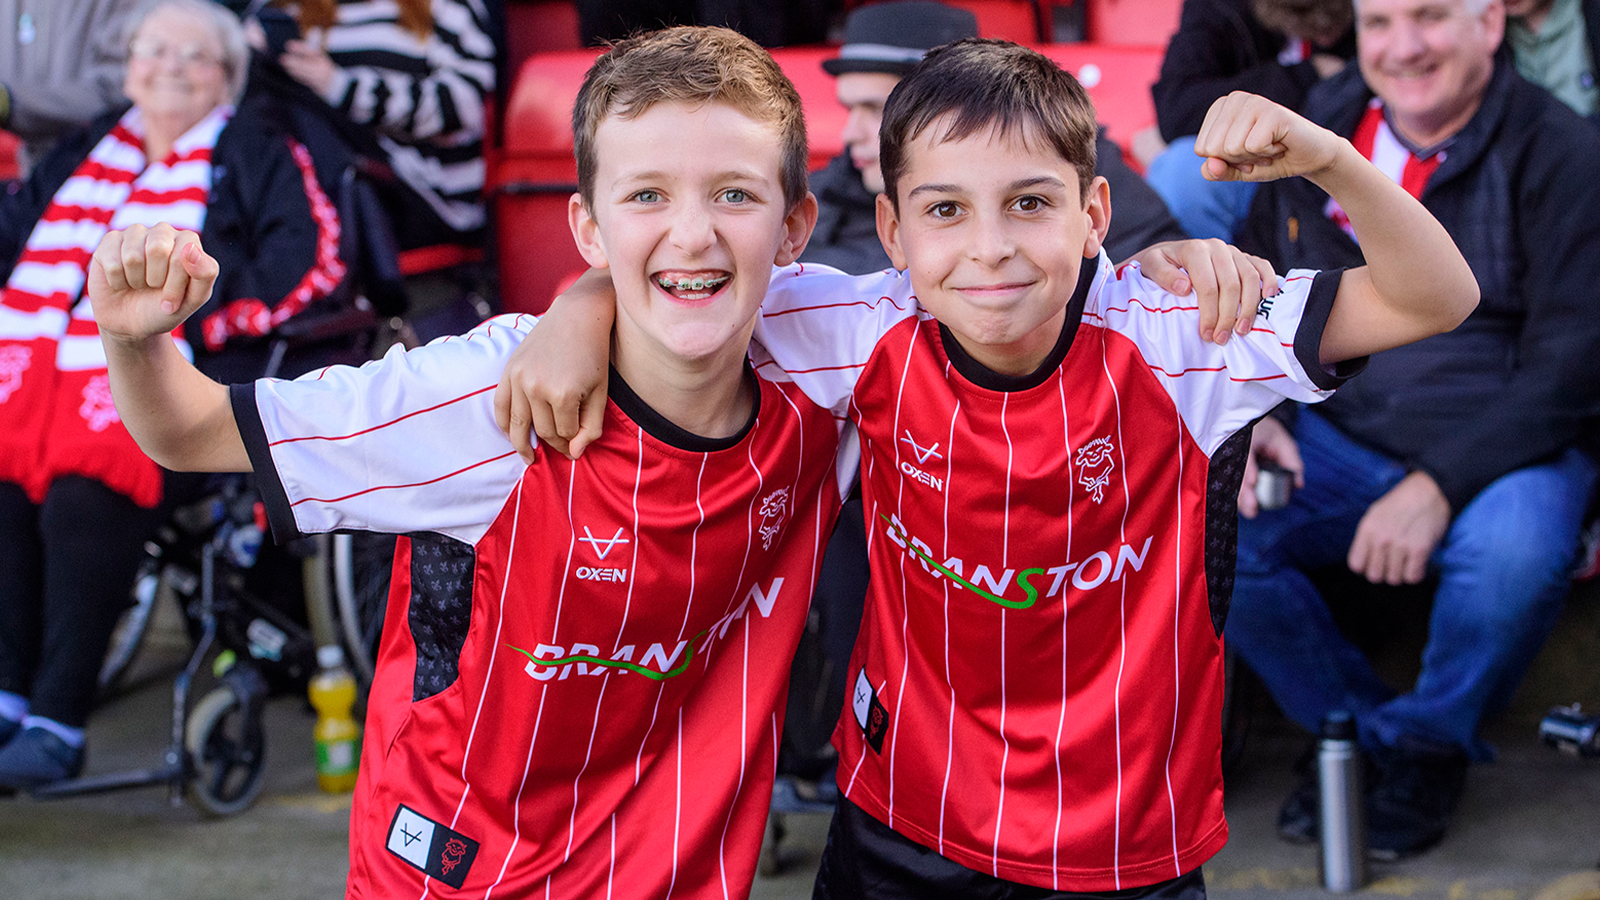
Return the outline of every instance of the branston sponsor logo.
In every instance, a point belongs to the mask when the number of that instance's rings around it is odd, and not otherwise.
[[[783,586],[784,578],[774,578],[767,591],[755,583],[735,608],[690,639],[652,643],[640,651],[640,645],[631,643],[615,647],[608,656],[603,655],[600,645],[580,641],[567,646],[539,642],[531,652],[516,646],[511,647],[528,658],[525,670],[528,675],[539,681],[566,680],[573,675],[599,675],[610,669],[622,674],[633,672],[658,681],[680,675],[687,670],[695,657],[705,652],[715,640],[725,637],[733,624],[746,616],[752,604],[763,619],[771,616]]]
[[[923,570],[936,579],[947,578],[959,588],[968,590],[989,601],[1010,609],[1025,609],[1034,605],[1047,581],[1046,598],[1058,596],[1070,576],[1072,587],[1085,591],[1122,580],[1128,570],[1139,572],[1145,562],[1154,537],[1146,537],[1137,551],[1132,544],[1123,544],[1113,550],[1100,550],[1079,561],[1057,566],[1024,568],[996,567],[980,564],[966,578],[967,562],[961,557],[952,557],[939,562],[926,542],[909,534],[897,516],[879,516],[885,524],[884,534],[918,563]],[[1024,594],[1024,598],[1016,598],[1013,583]]]

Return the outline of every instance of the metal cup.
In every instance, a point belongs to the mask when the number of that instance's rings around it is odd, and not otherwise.
[[[1258,505],[1261,510],[1276,510],[1287,506],[1293,490],[1294,476],[1292,472],[1275,463],[1260,460],[1255,490]]]

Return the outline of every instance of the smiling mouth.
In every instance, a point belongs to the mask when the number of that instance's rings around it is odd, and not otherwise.
[[[658,287],[674,298],[687,301],[697,301],[707,299],[719,292],[731,280],[731,273],[723,271],[702,271],[693,273],[685,272],[665,272],[656,274],[653,279]]]
[[[1001,284],[983,285],[973,285],[957,288],[957,290],[963,293],[980,295],[1004,293],[1019,291],[1027,288],[1032,282],[1014,282]]]

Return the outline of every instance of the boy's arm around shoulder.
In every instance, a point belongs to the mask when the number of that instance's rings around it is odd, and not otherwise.
[[[874,343],[894,324],[916,313],[908,278],[890,269],[857,277],[817,264],[792,264],[775,269],[754,328],[753,362],[771,378],[773,365],[798,384],[813,402],[841,413]],[[600,435],[606,401],[609,337],[615,317],[616,295],[607,271],[591,269],[551,303],[540,324],[511,355],[494,397],[496,422],[525,461],[534,459],[534,436],[565,456],[576,459]]]
[[[217,262],[202,250],[198,236],[163,224],[152,228],[136,226],[106,234],[91,259],[87,287],[107,356],[112,393],[120,416],[137,443],[156,463],[175,471],[249,471],[250,461],[232,412],[227,388],[202,375],[183,355],[168,335],[208,299],[219,272]]]
[[[1196,154],[1205,157],[1204,174],[1210,180],[1268,181],[1301,174],[1328,193],[1345,210],[1360,241],[1368,265],[1345,272],[1320,345],[1321,362],[1328,364],[1369,354],[1451,330],[1475,309],[1479,295],[1476,279],[1444,227],[1418,201],[1359,154],[1347,140],[1264,98],[1236,92],[1214,103],[1196,142]]]

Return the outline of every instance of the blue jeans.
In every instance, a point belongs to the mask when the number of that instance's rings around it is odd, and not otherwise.
[[[1439,577],[1419,678],[1410,692],[1397,695],[1376,675],[1365,656],[1340,633],[1326,603],[1305,573],[1345,561],[1359,521],[1370,505],[1408,474],[1404,464],[1354,442],[1314,412],[1303,410],[1296,430],[1307,482],[1286,508],[1241,520],[1235,587],[1225,634],[1230,645],[1259,674],[1287,716],[1314,732],[1328,712],[1341,708],[1355,713],[1364,747],[1395,746],[1403,735],[1465,750],[1474,760],[1491,760],[1494,750],[1476,736],[1480,720],[1504,707],[1554,624],[1564,603],[1585,509],[1596,480],[1596,465],[1583,453],[1571,449],[1552,462],[1512,471],[1490,484],[1458,513],[1430,562]]]
[[[1252,182],[1207,182],[1201,174],[1201,159],[1194,154],[1195,136],[1175,139],[1165,151],[1152,160],[1145,174],[1146,180],[1162,198],[1185,231],[1193,238],[1216,238],[1231,242],[1235,231],[1248,212],[1258,185]]]

